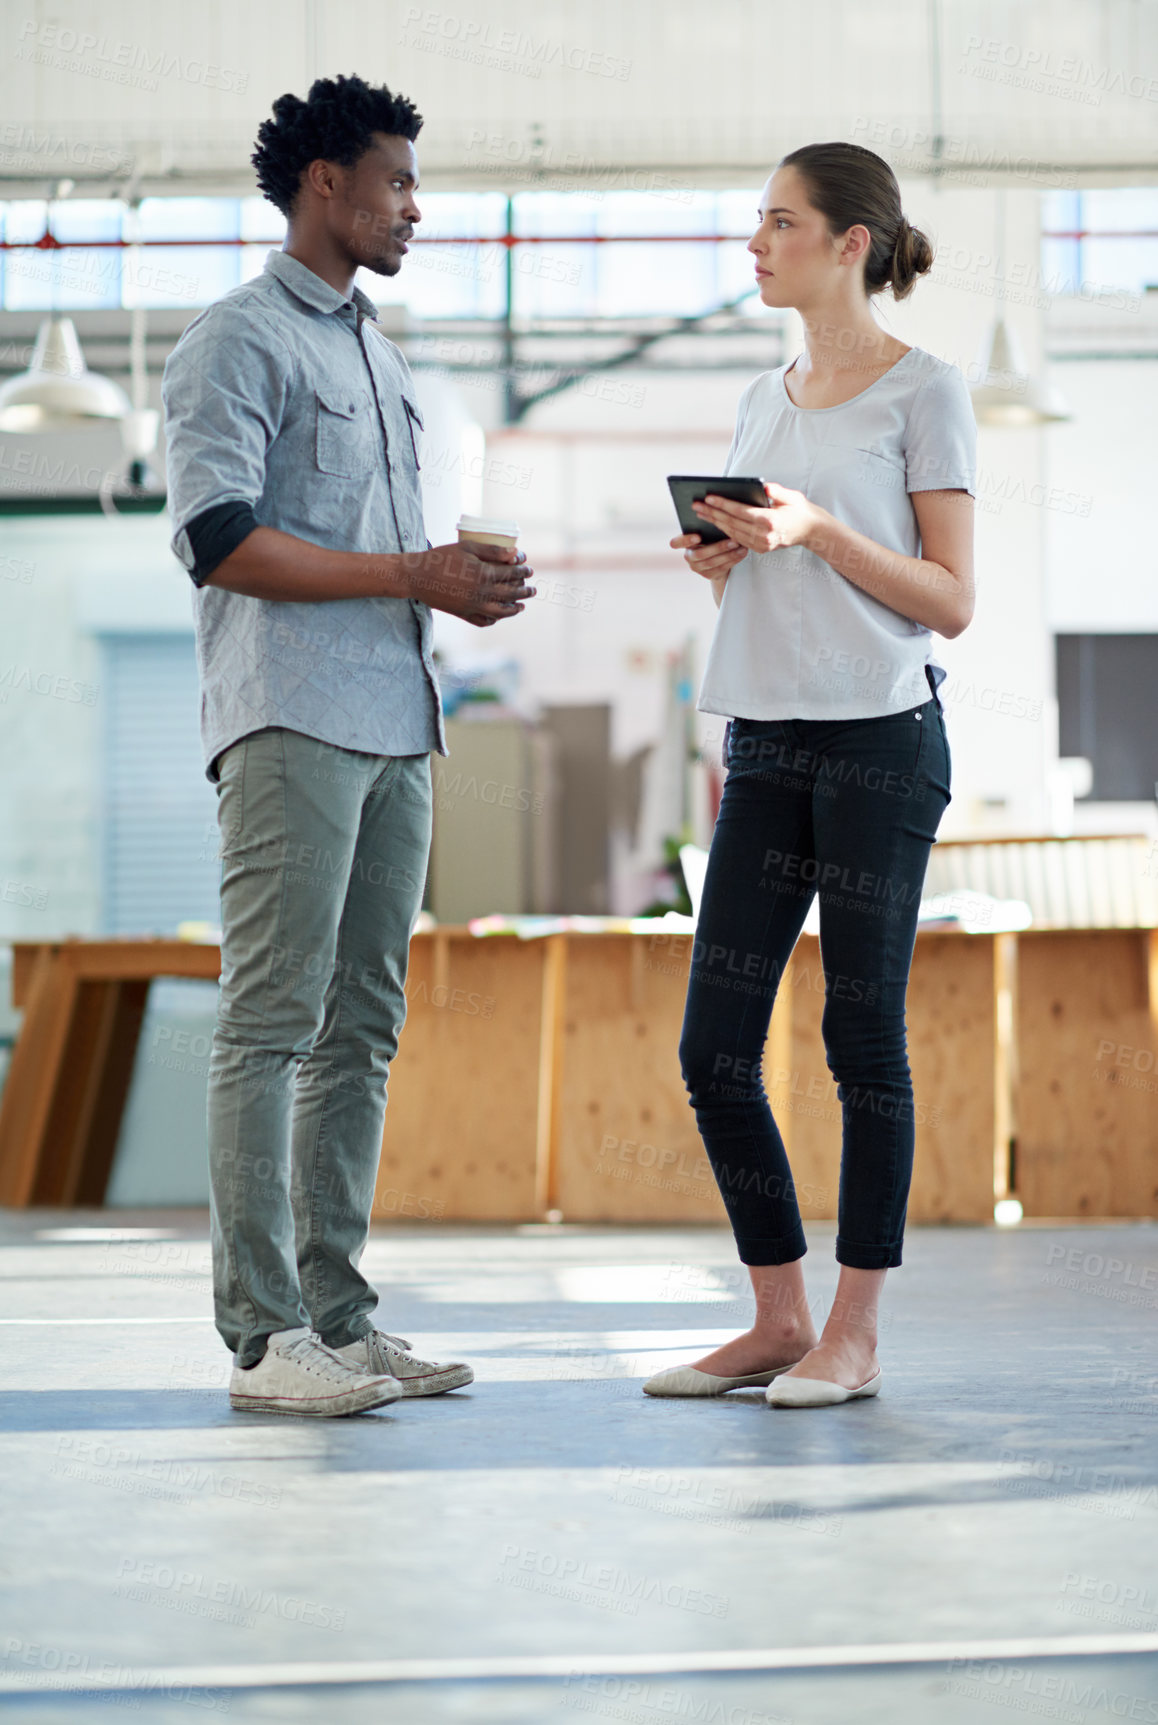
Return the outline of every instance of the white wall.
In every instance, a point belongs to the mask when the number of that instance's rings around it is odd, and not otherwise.
[[[167,550],[168,529],[166,517],[32,516],[4,519],[0,546],[0,936],[31,938],[96,929],[100,910],[100,839],[103,697],[98,629],[190,629],[188,581]]]
[[[1079,509],[1055,508],[1046,513],[1046,544],[1050,573],[1047,620],[1058,633],[1158,631],[1158,544],[1153,525],[1158,434],[1155,430],[1155,391],[1158,387],[1158,354],[1150,361],[1094,360],[1055,366],[1055,374],[1070,403],[1075,419],[1049,433],[1049,482],[1064,503],[1072,497]]]

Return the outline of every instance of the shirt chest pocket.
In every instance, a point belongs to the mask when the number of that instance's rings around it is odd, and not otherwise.
[[[890,489],[905,489],[905,467],[903,453],[879,447],[866,446],[857,447],[850,452],[866,482],[885,486]]]
[[[903,454],[872,446],[826,445],[816,452],[806,492],[811,500],[829,509],[836,505],[858,505],[871,507],[872,499],[888,493],[904,495],[906,486]]]
[[[316,463],[320,471],[337,476],[358,477],[370,474],[382,460],[381,435],[372,403],[360,393],[329,387],[315,391],[316,405]]]

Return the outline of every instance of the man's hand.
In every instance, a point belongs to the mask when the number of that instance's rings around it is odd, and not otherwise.
[[[482,628],[523,611],[526,599],[535,596],[536,589],[526,583],[533,572],[523,552],[480,543],[468,544],[452,543],[407,556],[411,597]]]
[[[255,527],[203,583],[252,598],[285,603],[320,602],[368,597],[414,598],[483,627],[524,610],[524,601],[536,592],[526,581],[533,573],[523,553],[495,546],[452,544],[419,552],[377,553],[335,551],[265,526]]]

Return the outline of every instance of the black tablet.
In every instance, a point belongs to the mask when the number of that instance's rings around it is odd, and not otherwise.
[[[769,501],[762,478],[738,476],[719,477],[687,475],[671,475],[667,480],[676,510],[681,532],[700,534],[702,544],[716,543],[730,536],[695,514],[691,506],[693,501],[702,501],[710,494],[758,507],[769,507]]]

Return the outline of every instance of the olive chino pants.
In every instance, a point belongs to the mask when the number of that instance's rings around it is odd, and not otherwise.
[[[429,754],[389,757],[341,748],[284,728],[269,727],[247,735],[219,756],[218,815],[221,835],[222,975],[209,1073],[208,1118],[215,1315],[218,1331],[243,1367],[257,1363],[272,1332],[306,1325],[336,1348],[369,1331],[378,1295],[357,1267],[368,1236],[383,1129],[388,1071],[405,1017],[409,939],[422,901],[432,824]]]

